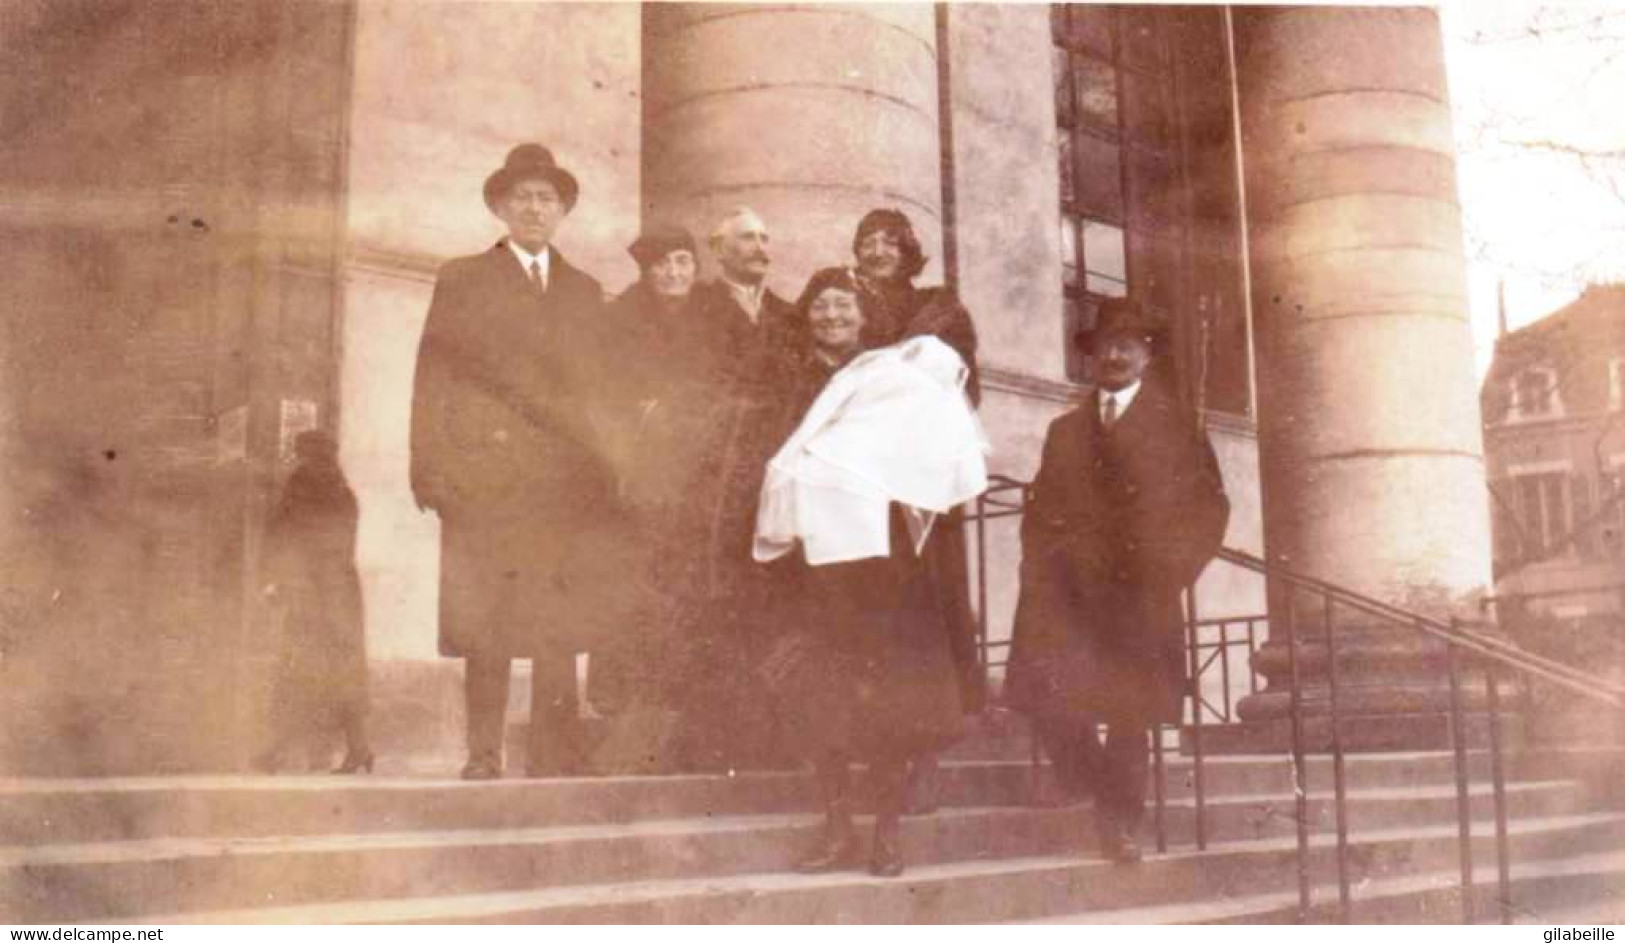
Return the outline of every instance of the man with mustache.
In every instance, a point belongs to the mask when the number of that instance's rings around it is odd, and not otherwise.
[[[717,278],[694,289],[695,299],[710,320],[725,331],[734,379],[762,382],[759,372],[767,368],[764,359],[773,351],[781,351],[793,333],[794,307],[770,289],[766,281],[771,266],[770,233],[760,216],[747,206],[732,209],[717,224],[710,237],[709,245],[721,270]]]
[[[1178,723],[1188,682],[1180,592],[1195,580],[1221,544],[1230,511],[1215,457],[1205,434],[1196,429],[1166,382],[1150,369],[1164,337],[1161,323],[1128,299],[1104,301],[1092,332],[1081,332],[1075,341],[1093,356],[1096,390],[1050,425],[1022,521],[1021,585],[1006,692],[1006,703],[1030,716],[1062,787],[1075,796],[1092,791],[1101,852],[1112,861],[1131,864],[1141,858],[1137,835],[1144,816],[1148,773],[1147,734],[1156,723]],[[1107,728],[1104,742],[1096,735],[1099,724]]]
[[[702,523],[691,535],[695,563],[689,605],[678,608],[682,656],[669,669],[679,677],[681,723],[672,757],[679,769],[714,772],[737,768],[782,766],[786,761],[754,669],[769,639],[763,620],[775,574],[751,560],[757,501],[767,461],[781,443],[780,403],[786,376],[782,361],[805,330],[797,327],[794,307],[768,288],[771,236],[761,217],[749,207],[737,207],[718,221],[708,242],[720,270],[717,278],[692,289],[691,311],[715,346],[705,438],[695,449],[704,456],[686,500]]]

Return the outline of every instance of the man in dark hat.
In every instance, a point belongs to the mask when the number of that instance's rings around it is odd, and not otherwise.
[[[958,352],[969,370],[965,393],[976,405],[980,392],[976,358],[977,338],[974,322],[953,291],[945,287],[917,287],[914,283],[928,260],[910,219],[900,210],[879,207],[863,215],[852,240],[858,285],[867,315],[862,337],[865,348],[890,345],[908,337],[934,335]],[[979,713],[985,704],[985,678],[976,650],[976,627],[970,607],[962,512],[956,509],[939,522],[937,537],[929,544],[927,566],[949,626],[952,648],[960,677],[961,701],[968,713]],[[906,811],[910,814],[928,814],[938,807],[937,757],[926,753],[911,760]]]
[[[616,618],[617,505],[614,482],[594,420],[607,385],[599,283],[570,264],[552,244],[555,232],[577,202],[578,182],[542,145],[529,143],[515,147],[483,186],[486,205],[507,226],[508,236],[482,254],[451,260],[439,272],[418,355],[413,401],[411,484],[418,505],[438,512],[442,526],[440,645],[443,655],[465,658],[469,760],[462,773],[466,779],[500,778],[511,659],[532,659],[532,706],[527,768],[529,775],[578,772],[585,762],[576,698],[575,653],[591,649],[595,630]]]
[[[1006,693],[1007,703],[1030,716],[1062,786],[1074,795],[1093,791],[1101,852],[1113,861],[1139,861],[1138,831],[1144,816],[1148,763],[1147,733],[1155,723],[1178,723],[1187,684],[1181,592],[1194,581],[1221,544],[1230,509],[1213,451],[1167,385],[1149,369],[1164,333],[1161,324],[1132,301],[1111,298],[1102,305],[1094,329],[1076,340],[1093,359],[1096,388],[1081,405],[1051,422],[1022,522],[1021,586]]]

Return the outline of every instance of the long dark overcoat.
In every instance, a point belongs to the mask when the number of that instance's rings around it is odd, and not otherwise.
[[[547,291],[534,288],[511,249],[500,243],[485,253],[450,261],[440,270],[419,351],[413,398],[411,484],[419,504],[438,510],[442,525],[440,649],[445,656],[555,656],[592,648],[595,639],[625,623],[625,607],[637,588],[626,585],[627,530],[600,422],[610,383],[608,340],[600,320],[602,294],[599,284],[552,250]]]
[[[945,287],[917,287],[906,281],[898,281],[880,290],[864,287],[864,340],[866,348],[894,344],[906,338],[929,335],[942,340],[960,355],[968,369],[965,391],[974,406],[979,404],[980,388],[977,359],[978,339],[973,319],[952,290]],[[977,625],[970,604],[966,538],[963,512],[957,507],[938,519],[924,559],[948,626],[954,659],[960,679],[962,703],[968,713],[980,712],[986,701],[985,671],[977,652]]]
[[[266,538],[266,557],[271,581],[276,585],[286,613],[273,707],[286,723],[297,725],[329,722],[333,715],[364,713],[368,687],[362,594],[354,558],[358,515],[357,502],[336,463],[306,463],[294,471],[269,522]]]
[[[1087,713],[1131,722],[1178,721],[1187,680],[1181,590],[1193,582],[1221,544],[1230,509],[1213,451],[1166,388],[1148,377],[1134,401],[1108,431],[1102,428],[1096,395],[1051,423],[1022,523],[1021,586],[1006,693],[1009,704],[1031,715]]]
[[[614,386],[615,467],[620,494],[631,513],[639,559],[636,568],[651,590],[646,606],[617,638],[615,644],[594,655],[594,704],[613,709],[633,703],[676,705],[684,702],[692,680],[697,631],[712,624],[706,575],[716,563],[708,537],[722,494],[715,467],[734,413],[725,336],[692,295],[676,309],[660,305],[646,282],[639,280],[613,301],[603,313],[609,334],[616,339],[617,380]]]

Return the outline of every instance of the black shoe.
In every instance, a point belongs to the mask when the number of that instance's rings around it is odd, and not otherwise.
[[[471,758],[461,772],[461,779],[469,781],[477,781],[496,780],[502,777],[501,762],[493,759],[480,757],[482,758]]]
[[[809,874],[825,873],[856,868],[861,860],[861,851],[853,828],[849,804],[844,800],[831,806],[826,813],[826,821],[820,838],[803,857],[797,860],[794,867],[798,873]]]
[[[896,819],[888,816],[879,816],[876,821],[872,845],[869,872],[878,877],[898,877],[904,872],[904,863],[900,847],[899,834],[899,824]]]
[[[376,757],[370,749],[360,753],[348,752],[339,766],[331,770],[332,774],[339,775],[353,774],[359,772],[372,773]]]

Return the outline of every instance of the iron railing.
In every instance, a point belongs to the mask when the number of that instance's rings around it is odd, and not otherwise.
[[[1345,734],[1351,715],[1343,704],[1346,682],[1341,676],[1338,619],[1349,625],[1398,626],[1432,642],[1435,655],[1442,651],[1448,682],[1448,729],[1455,784],[1460,901],[1464,923],[1476,922],[1475,863],[1468,736],[1477,728],[1485,733],[1491,783],[1499,917],[1505,924],[1513,920],[1507,810],[1503,688],[1524,689],[1534,680],[1618,711],[1625,710],[1625,687],[1522,649],[1490,633],[1400,607],[1232,548],[1223,548],[1215,560],[1263,576],[1280,604],[1275,615],[1200,619],[1194,587],[1186,590],[1186,639],[1191,703],[1185,728],[1192,760],[1195,847],[1206,850],[1208,834],[1203,728],[1210,721],[1236,723],[1231,668],[1235,657],[1248,659],[1247,694],[1259,694],[1259,673],[1253,664],[1264,630],[1285,652],[1296,833],[1298,919],[1308,921],[1315,915],[1313,857],[1310,836],[1308,754],[1317,747],[1330,755],[1335,823],[1336,919],[1347,924],[1353,918]],[[1029,485],[1000,476],[964,520],[975,530],[978,630],[982,663],[990,670],[1008,663],[1009,642],[988,638],[988,522],[1021,515]],[[1151,731],[1155,839],[1159,853],[1168,848],[1165,750],[1170,730],[1160,724]],[[1324,725],[1323,735],[1311,744],[1305,700],[1305,662],[1317,648],[1325,689],[1323,710],[1313,717]],[[1217,667],[1220,675],[1218,704],[1204,694],[1203,680]],[[1036,737],[1032,746],[1034,787],[1039,782],[1041,759]]]

